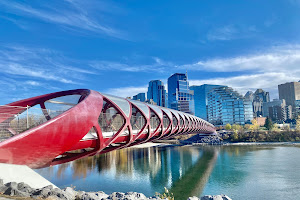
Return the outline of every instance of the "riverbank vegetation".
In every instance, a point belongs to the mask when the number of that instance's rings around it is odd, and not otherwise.
[[[227,124],[223,127],[218,127],[220,136],[224,141],[233,142],[300,142],[300,117],[299,115],[296,121],[296,126],[294,129],[290,129],[289,125],[281,126],[272,123],[271,119],[267,118],[264,126],[259,126],[256,120],[254,119],[251,124],[247,124],[243,126],[242,125],[232,124],[234,125]]]

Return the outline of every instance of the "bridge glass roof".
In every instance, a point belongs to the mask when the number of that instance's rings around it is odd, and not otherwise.
[[[122,98],[117,97],[105,94],[101,94],[105,97],[110,100],[114,103],[121,109],[122,109],[122,110],[127,117],[129,117],[130,113],[130,105],[128,101]]]
[[[162,110],[166,113],[168,117],[172,120],[172,114],[169,109],[168,109],[161,107]]]
[[[136,106],[145,113],[146,117],[149,118],[150,112],[148,106],[146,104],[139,101],[132,100],[128,99],[128,100]]]
[[[154,105],[148,104],[148,106],[154,110],[158,115],[161,119],[163,116],[162,110],[158,107]]]

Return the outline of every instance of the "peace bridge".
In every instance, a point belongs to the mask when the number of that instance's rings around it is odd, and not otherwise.
[[[206,121],[193,115],[170,109],[128,99],[121,98],[86,89],[79,89],[67,91],[57,92],[27,99],[8,104],[0,107],[0,163],[6,163],[27,165],[32,168],[39,168],[68,162],[85,157],[104,153],[118,149],[161,139],[166,139],[177,135],[194,133],[209,134],[214,134],[215,130],[214,126]]]

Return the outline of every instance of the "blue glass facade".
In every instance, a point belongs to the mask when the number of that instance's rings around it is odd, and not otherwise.
[[[152,99],[158,106],[166,107],[166,91],[163,82],[160,80],[153,80],[149,82],[148,90],[147,94],[147,98],[148,100]]]
[[[189,84],[187,79],[187,75],[182,73],[176,73],[174,74],[168,78],[168,107],[177,110],[188,113],[194,114],[194,106],[193,91],[189,91]]]
[[[246,123],[251,123],[253,116],[252,101],[247,100],[231,88],[226,86],[227,87],[220,87],[212,89],[208,94],[208,121],[216,125],[224,125],[228,123],[231,124],[238,124],[243,125]]]
[[[215,85],[203,84],[205,85],[197,86],[191,86],[190,89],[194,91],[194,98],[195,114],[196,116],[201,118],[205,120],[207,120],[207,105],[208,101],[207,100],[207,96],[208,92],[214,88],[220,87],[224,87],[221,85]]]
[[[142,102],[145,102],[146,101],[145,94],[146,93],[138,93],[137,95],[133,96],[133,100],[138,100]]]
[[[261,89],[257,89],[253,95],[253,107],[254,117],[258,117],[263,115],[263,103],[268,102],[270,102],[269,92],[265,92],[265,91]]]

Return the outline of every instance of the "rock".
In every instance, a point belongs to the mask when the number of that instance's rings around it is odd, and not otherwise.
[[[23,182],[19,183],[17,185],[18,190],[19,190],[26,193],[32,193],[34,189],[32,188],[27,184]]]
[[[68,197],[71,196],[66,193],[66,192],[57,188],[54,188],[53,190],[53,186],[47,186],[40,189],[36,189],[33,193],[32,191],[31,197],[34,198],[46,198],[50,197],[52,198],[54,197],[58,199],[69,200],[74,198],[72,197],[73,198]]]
[[[17,188],[17,183],[15,182],[9,182],[5,184],[6,187]]]
[[[42,188],[43,189],[48,189],[52,190],[53,189],[53,185],[49,185]]]
[[[82,196],[86,193],[83,191],[77,191],[77,195],[76,195],[75,199],[82,199]]]
[[[137,200],[146,200],[148,199],[144,194],[135,192],[129,192],[125,193],[125,194],[123,199],[126,200],[124,199]]]
[[[3,194],[11,196],[27,197],[30,197],[30,193],[23,192],[18,190],[19,189],[11,188],[9,187]]]
[[[0,193],[3,193],[9,188],[4,185],[3,185],[1,186],[0,187]]]
[[[96,195],[97,196],[101,199],[105,199],[109,197],[109,195],[108,195],[102,191],[97,192],[95,193]]]
[[[3,183],[3,179],[0,179],[0,187],[4,185]]]
[[[77,193],[73,188],[69,187],[68,187],[63,190],[67,196],[68,199],[75,199],[75,197],[77,194]]]
[[[201,200],[197,197],[193,196],[194,197],[190,197],[186,200]]]
[[[87,192],[83,194],[80,199],[83,200],[101,200],[104,198],[102,197],[97,195],[96,193],[92,192]]]
[[[221,194],[221,195],[223,199],[224,200],[233,200],[226,195],[222,194]]]
[[[50,196],[55,196],[59,198],[60,199],[69,200],[68,197],[68,196],[65,191],[62,190],[58,188],[55,188],[51,190],[51,191],[53,195]]]
[[[50,189],[47,189],[43,188],[45,189],[37,189],[33,190],[32,195],[31,193],[31,197],[37,197],[35,198],[39,197],[43,197],[45,198],[52,194]]]
[[[18,186],[16,182],[11,182],[7,183],[3,186],[0,187],[0,192],[6,195],[12,196],[29,197],[30,195],[30,193],[28,192],[24,192],[19,190],[17,186]]]
[[[110,195],[109,195],[108,199],[117,200],[121,200],[122,199],[123,200],[125,196],[125,194],[121,192],[114,192]]]
[[[207,195],[202,197],[201,196],[201,200],[230,200],[232,199],[225,195]]]

